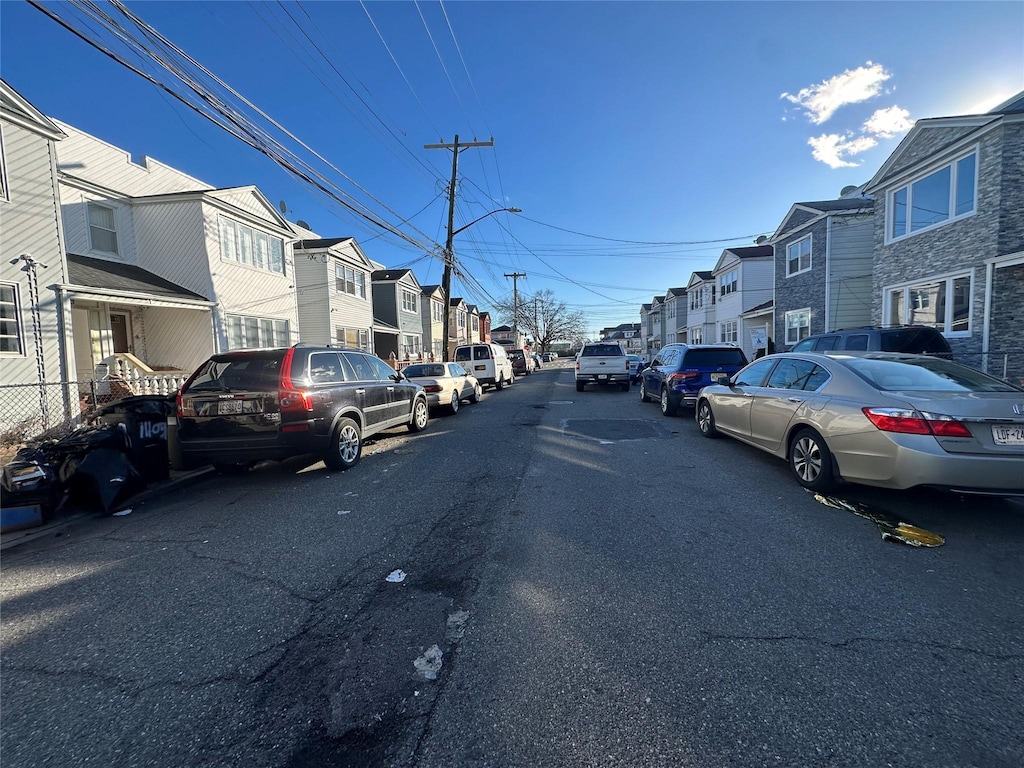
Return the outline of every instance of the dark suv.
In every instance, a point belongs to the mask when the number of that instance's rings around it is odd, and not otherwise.
[[[812,335],[800,340],[790,351],[796,352],[859,351],[878,351],[936,355],[950,360],[954,357],[947,340],[935,327],[925,326],[905,325],[884,327],[864,327],[849,329],[842,329],[831,332]]]
[[[428,424],[427,400],[423,389],[371,354],[354,349],[300,345],[282,349],[246,350],[216,354],[198,368],[181,388],[177,398],[177,439],[186,464],[211,463],[222,469],[244,468],[264,459],[281,459],[302,454],[319,454],[330,469],[348,469],[360,459],[363,438],[386,429],[406,424],[411,431],[422,431]]]
[[[740,347],[728,344],[691,345],[683,344],[670,344],[659,350],[649,366],[640,372],[640,398],[643,403],[653,397],[659,398],[662,414],[673,417],[681,406],[694,408],[700,389],[714,383],[711,378],[712,373],[724,373],[731,376],[747,365],[748,360]]]

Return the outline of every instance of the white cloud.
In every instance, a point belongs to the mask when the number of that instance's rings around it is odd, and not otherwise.
[[[882,84],[893,76],[881,66],[868,61],[865,66],[846,71],[820,83],[802,89],[796,94],[783,93],[780,98],[784,98],[804,109],[814,124],[822,124],[830,118],[838,108],[846,104],[858,103],[876,96],[880,93]]]
[[[877,145],[877,140],[864,136],[855,139],[848,135],[844,136],[839,134],[824,134],[809,139],[808,143],[812,148],[812,155],[815,159],[828,165],[833,169],[845,167],[856,167],[860,163],[850,162],[847,158],[865,151]]]
[[[878,110],[864,123],[863,128],[866,133],[885,138],[891,138],[899,134],[909,131],[913,126],[914,122],[909,119],[909,111],[894,105],[888,108]]]

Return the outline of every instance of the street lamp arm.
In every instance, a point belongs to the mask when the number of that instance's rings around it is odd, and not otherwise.
[[[511,207],[506,208],[500,208],[485,214],[463,226],[455,230],[451,234],[452,237],[467,229],[483,219],[500,212],[521,213],[522,209]]]

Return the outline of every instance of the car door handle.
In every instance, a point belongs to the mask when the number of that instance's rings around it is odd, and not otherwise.
[[[742,393],[745,398],[753,398],[753,394],[748,392],[744,392]]]
[[[803,398],[795,397],[789,397],[786,399],[790,402],[797,403],[801,403],[803,402]]]
[[[392,386],[388,386],[386,391],[393,392],[395,388]]]
[[[365,394],[366,390],[363,388],[357,388],[355,391],[356,394],[361,394],[359,395]]]

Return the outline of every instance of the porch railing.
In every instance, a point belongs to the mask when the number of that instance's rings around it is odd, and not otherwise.
[[[155,370],[130,353],[116,353],[103,361],[97,368],[96,382],[99,386],[98,395],[116,394],[115,390],[120,390],[121,396],[136,395],[168,395],[176,392],[187,379],[191,372],[180,370]]]

